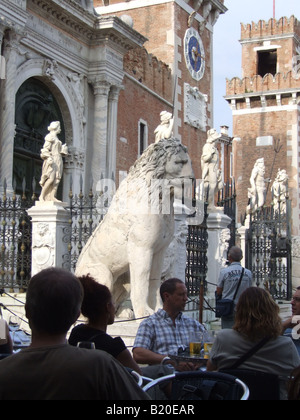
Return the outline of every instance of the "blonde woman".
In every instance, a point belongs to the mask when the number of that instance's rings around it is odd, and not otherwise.
[[[207,367],[209,371],[231,369],[235,362],[263,339],[267,337],[268,339],[260,349],[243,363],[239,367],[239,369],[245,369],[254,370],[277,375],[282,379],[288,379],[292,371],[300,365],[300,359],[297,351],[292,341],[289,337],[282,336],[282,323],[279,313],[279,307],[272,298],[268,292],[260,288],[250,287],[243,292],[240,297],[236,309],[236,314],[235,323],[232,329],[223,330],[218,333],[211,352]],[[281,399],[287,399],[286,381],[283,380],[281,384]]]

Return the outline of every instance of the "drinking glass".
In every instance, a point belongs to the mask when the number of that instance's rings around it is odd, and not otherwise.
[[[189,335],[189,345],[190,355],[195,356],[200,356],[201,352],[202,345],[203,339],[203,334],[200,332],[191,332]]]
[[[212,349],[215,338],[215,332],[213,331],[206,331],[203,336],[204,357],[204,359],[209,359],[211,350]]]

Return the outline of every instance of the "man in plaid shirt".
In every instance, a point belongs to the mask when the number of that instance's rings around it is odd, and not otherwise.
[[[175,354],[188,348],[189,344],[189,336],[191,332],[204,332],[205,329],[202,324],[193,319],[187,317],[182,314],[188,299],[186,286],[181,280],[174,278],[165,281],[160,288],[160,293],[163,303],[163,309],[160,309],[154,314],[142,322],[138,330],[133,349],[133,355],[136,362],[142,364],[156,365],[159,364],[173,364],[168,355]],[[193,370],[198,367],[193,363],[180,362],[175,368],[180,371]]]

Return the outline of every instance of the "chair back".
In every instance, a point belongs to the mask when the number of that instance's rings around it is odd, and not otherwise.
[[[4,353],[0,353],[0,360],[2,360],[7,357],[11,356],[11,354]]]
[[[242,381],[231,375],[215,372],[210,372],[197,371],[193,372],[179,372],[175,374],[160,378],[151,382],[144,387],[144,391],[148,391],[152,387],[167,381],[172,382],[171,400],[244,400],[248,399],[249,391],[246,385]]]
[[[249,400],[267,400],[271,401],[280,400],[280,379],[277,375],[254,370],[246,369],[224,369],[221,371],[227,374],[233,375],[238,378],[242,381],[248,386],[250,393]]]

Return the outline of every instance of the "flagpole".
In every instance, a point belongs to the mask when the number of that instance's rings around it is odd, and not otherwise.
[[[273,0],[273,18],[275,21],[276,15],[276,0]]]

